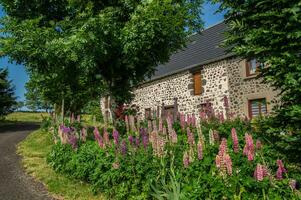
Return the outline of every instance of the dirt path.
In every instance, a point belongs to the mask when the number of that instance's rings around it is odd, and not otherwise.
[[[12,125],[2,126],[0,128],[0,199],[3,200],[48,200],[52,199],[47,196],[47,192],[41,183],[36,182],[29,176],[25,174],[20,162],[21,162],[21,158],[16,153],[16,145],[25,138],[28,134],[34,130],[38,129],[38,125],[32,124],[16,124]]]

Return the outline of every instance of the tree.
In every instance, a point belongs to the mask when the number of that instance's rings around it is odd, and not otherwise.
[[[14,87],[12,86],[12,82],[8,80],[8,70],[6,69],[0,69],[0,118],[2,118],[6,115],[12,112],[13,112],[14,107],[16,104],[16,98],[14,95]]]
[[[201,29],[203,24],[200,17],[200,11],[203,0],[124,0],[104,1],[88,0],[90,1],[74,0],[37,1],[33,0],[26,1],[16,1],[0,0],[8,16],[2,19],[2,32],[6,34],[1,38],[0,43],[3,53],[19,63],[23,63],[31,73],[47,75],[57,72],[69,77],[68,82],[73,79],[74,71],[79,73],[81,77],[86,77],[90,80],[94,80],[105,83],[105,87],[110,95],[114,96],[117,103],[122,103],[131,99],[131,87],[153,74],[156,66],[160,63],[168,61],[170,55],[185,45],[190,34]]]
[[[299,0],[276,1],[272,0],[258,0],[250,1],[244,0],[240,1],[222,0],[216,0],[222,3],[221,8],[226,10],[226,22],[229,26],[229,30],[227,34],[226,44],[231,47],[230,50],[240,56],[248,58],[257,58],[267,66],[261,70],[264,80],[276,88],[281,91],[281,104],[277,112],[281,119],[279,123],[285,127],[289,126],[301,129],[301,123],[301,53],[301,5]]]
[[[226,22],[229,27],[226,37],[225,43],[233,53],[246,58],[258,58],[261,62],[265,63],[265,67],[261,69],[261,75],[264,79],[264,82],[269,83],[281,92],[279,105],[275,111],[275,116],[269,127],[269,132],[282,133],[289,133],[288,138],[282,141],[282,148],[293,150],[288,155],[295,155],[301,152],[300,146],[301,144],[301,4],[300,0],[284,0],[280,1],[270,0],[241,0],[237,1],[229,0],[213,0],[221,3],[221,10],[226,10]]]

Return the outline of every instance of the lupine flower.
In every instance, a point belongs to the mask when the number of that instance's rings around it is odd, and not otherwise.
[[[127,115],[125,115],[125,120],[126,128],[126,132],[129,133],[129,120]]]
[[[218,155],[221,156],[222,156],[227,153],[227,140],[224,138],[222,138],[222,141],[219,147],[219,150]]]
[[[220,141],[220,137],[218,132],[215,130],[213,130],[213,136],[215,141],[218,142]]]
[[[134,137],[131,135],[127,137],[129,138],[128,139],[131,145],[133,145],[134,141]]]
[[[109,135],[109,134],[105,128],[104,127],[103,134],[104,142],[106,146],[111,146]]]
[[[163,136],[167,135],[167,130],[165,125],[164,124],[162,131],[162,135],[165,135]]]
[[[206,115],[207,117],[206,112],[202,111],[201,111],[200,113],[200,117],[201,121],[206,121]]]
[[[123,156],[126,155],[127,151],[127,147],[126,142],[124,139],[121,144],[121,153]]]
[[[100,148],[104,148],[104,144],[102,136],[100,135],[98,130],[97,127],[95,127],[94,132],[95,140],[97,141]]]
[[[268,170],[266,166],[259,164],[258,163],[254,172],[254,178],[258,181],[262,181],[264,177],[268,176],[269,172],[268,174]]]
[[[254,159],[254,146],[252,136],[246,133],[245,136],[245,141],[246,143],[243,150],[243,154],[247,156],[249,161],[255,160]]]
[[[231,177],[232,173],[232,161],[230,156],[228,155],[230,154],[225,154],[224,157],[224,159],[228,175],[230,175]]]
[[[187,127],[187,140],[189,145],[192,146],[196,143],[195,142],[193,134],[190,129],[191,128]]]
[[[69,141],[68,141],[70,145],[71,143],[72,148],[75,149],[78,147],[77,144],[77,137],[75,135],[71,134],[69,137]]]
[[[170,134],[173,129],[172,125],[172,121],[170,117],[167,117],[166,122],[167,120],[167,126],[169,134]]]
[[[138,137],[135,138],[135,143],[136,147],[139,147],[140,143],[140,138]]]
[[[286,173],[287,171],[284,167],[282,160],[277,160],[278,169],[277,170],[276,174],[276,178],[280,180],[283,179],[283,173]]]
[[[184,130],[186,124],[185,119],[185,115],[181,113],[180,116],[180,124],[182,129]]]
[[[194,127],[196,127],[196,118],[194,112],[191,117],[191,125]]]
[[[163,132],[163,123],[162,118],[159,118],[159,132]]]
[[[165,139],[158,134],[158,133],[153,131],[150,136],[150,141],[152,145],[154,155],[160,157],[164,156],[164,151],[165,143],[166,143]]]
[[[130,130],[132,130],[134,132],[138,131],[137,130],[135,126],[135,120],[134,116],[130,115],[129,118],[129,122]]]
[[[259,150],[262,148],[262,144],[260,140],[256,140],[256,149]]]
[[[86,142],[87,132],[85,128],[82,128],[81,133],[81,138],[83,142]]]
[[[198,144],[197,148],[198,152],[198,159],[201,160],[203,159],[203,146],[201,141],[199,141]]]
[[[233,144],[233,149],[235,153],[238,153],[239,149],[239,144],[238,137],[236,131],[236,129],[234,128],[232,128],[231,133]]]
[[[177,139],[177,134],[175,130],[172,130],[170,134],[170,137],[171,143],[176,144],[178,140]]]
[[[119,144],[119,134],[117,130],[115,128],[113,131],[113,135],[112,133],[114,140],[114,144],[117,145]]]
[[[295,180],[290,180],[289,184],[292,190],[295,190],[297,186],[297,181]]]
[[[157,123],[155,119],[154,121],[152,121],[153,128],[151,129],[156,132],[158,131],[157,127]]]
[[[145,149],[146,149],[148,144],[149,140],[146,130],[147,129],[141,128],[140,129],[140,135],[142,139],[142,143]]]
[[[216,162],[216,167],[219,168],[220,168],[222,164],[221,161],[221,157],[218,155],[216,155],[215,164]]]
[[[115,161],[112,165],[113,168],[115,169],[119,169],[120,167],[120,165],[118,161]]]
[[[189,165],[190,164],[188,152],[186,151],[185,150],[183,157],[183,163],[185,168],[187,168]]]
[[[223,123],[225,120],[223,112],[219,112],[221,113],[218,113],[218,118],[221,123]]]
[[[187,114],[187,120],[186,121],[188,126],[190,126],[192,121],[191,118],[190,114]]]
[[[214,145],[214,138],[213,131],[211,128],[209,131],[209,143],[210,145]]]
[[[149,135],[153,130],[152,129],[152,123],[149,119],[148,122],[148,131]]]
[[[81,116],[79,115],[77,115],[77,122],[81,123],[80,122],[81,120]]]

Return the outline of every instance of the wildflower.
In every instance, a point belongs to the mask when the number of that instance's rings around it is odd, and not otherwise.
[[[129,138],[128,139],[131,145],[133,145],[134,141],[134,137],[131,135],[127,137]]]
[[[221,167],[221,157],[218,155],[216,155],[215,164],[216,162],[216,167],[219,168]]]
[[[252,136],[247,133],[245,135],[245,141],[246,143],[243,150],[243,154],[247,156],[249,161],[255,160],[254,159],[254,146]]]
[[[188,167],[190,163],[189,160],[189,156],[187,151],[185,151],[183,157],[183,163],[185,168],[187,168]]]
[[[198,144],[197,148],[198,152],[198,159],[201,160],[203,159],[203,146],[201,141],[199,141]]]
[[[170,137],[171,143],[176,144],[178,140],[177,138],[177,134],[175,130],[172,130],[170,134]]]
[[[112,165],[113,168],[115,169],[119,169],[120,167],[120,165],[118,161],[115,161]]]
[[[232,161],[230,156],[228,155],[230,154],[225,154],[224,156],[224,160],[227,171],[227,174],[231,176],[232,174]]]
[[[297,181],[295,180],[290,180],[289,184],[292,190],[295,190],[297,187]]]
[[[73,123],[74,123],[75,119],[74,113],[72,113],[70,117],[70,122]]]
[[[283,173],[286,173],[287,171],[284,167],[282,160],[277,160],[278,169],[277,170],[276,174],[276,178],[280,180],[283,179]]]
[[[220,137],[218,132],[215,130],[213,130],[213,136],[215,141],[218,142],[220,141]]]
[[[81,116],[79,115],[77,115],[77,122],[79,122],[80,124],[81,120]]]
[[[254,172],[254,178],[258,181],[262,181],[264,177],[268,176],[269,172],[268,174],[268,170],[266,166],[259,164],[258,163]]]
[[[157,127],[157,123],[155,119],[153,122],[152,120],[153,129],[152,130],[156,132],[158,131]]]
[[[191,117],[191,124],[194,128],[196,125],[196,118],[194,112]]]
[[[259,150],[262,148],[262,144],[260,140],[256,140],[256,149]]]
[[[94,129],[94,133],[95,139],[98,143],[99,147],[104,148],[104,145],[102,136],[100,135],[98,130],[96,126]]]
[[[130,115],[129,118],[129,122],[130,130],[134,132],[138,131],[137,130],[135,126],[135,120],[134,116]]]
[[[126,142],[124,139],[121,144],[121,153],[123,156],[126,155],[127,151],[127,147]]]
[[[187,134],[188,144],[191,146],[193,146],[195,143],[194,137],[192,132],[191,132],[189,127],[187,127]]]
[[[163,132],[163,125],[162,118],[159,118],[159,132]]]
[[[218,113],[218,118],[220,123],[223,123],[225,120],[223,112],[219,112],[221,113]]]
[[[238,137],[236,131],[236,129],[234,128],[232,128],[231,133],[233,144],[233,149],[236,154],[239,150],[239,146]]]
[[[211,128],[209,131],[209,143],[210,145],[214,145],[214,138],[213,131]]]
[[[115,146],[116,145],[120,144],[119,143],[119,134],[117,130],[115,128],[113,131],[113,135],[112,133],[113,137]]]
[[[135,138],[135,143],[136,147],[139,147],[140,143],[140,138],[138,137]]]
[[[148,133],[150,134],[152,131],[152,123],[149,119],[148,121]]]
[[[173,129],[172,125],[172,121],[170,117],[167,117],[166,122],[167,120],[167,125],[168,133],[170,134]]]
[[[145,149],[147,148],[149,140],[148,135],[147,136],[146,132],[144,128],[144,134],[141,135],[142,139],[142,143]]]
[[[224,138],[223,137],[221,144],[220,143],[218,155],[222,157],[223,155],[227,153],[227,140]]]
[[[104,144],[107,146],[111,146],[110,141],[109,134],[105,128],[104,128],[103,132]]]
[[[71,143],[72,148],[75,149],[78,147],[77,144],[77,137],[76,136],[72,134],[73,135],[70,135],[69,139],[68,137],[69,141],[68,141],[70,145]]]
[[[81,133],[81,138],[83,142],[86,142],[87,132],[88,131],[84,128],[82,128]]]
[[[201,121],[206,121],[206,112],[202,111],[200,113],[200,117]]]
[[[125,115],[125,120],[126,128],[126,132],[129,133],[129,120],[127,115]]]
[[[184,130],[186,124],[185,119],[185,115],[181,113],[180,116],[180,124],[182,129]]]

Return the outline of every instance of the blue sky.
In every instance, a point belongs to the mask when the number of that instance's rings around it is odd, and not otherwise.
[[[28,81],[28,77],[24,68],[22,65],[17,65],[14,63],[9,63],[9,59],[6,57],[0,59],[0,68],[4,67],[8,67],[9,71],[9,79],[12,80],[14,85],[15,85],[16,91],[16,96],[18,96],[18,100],[22,101],[25,100],[24,95],[26,91],[24,87],[26,82]],[[213,25],[223,20],[223,14],[220,13],[216,14],[215,13],[218,8],[218,5],[213,5],[209,3],[204,4],[203,13],[203,19],[205,23],[205,28]],[[1,18],[4,14],[3,10],[2,9],[0,5],[0,16]]]

